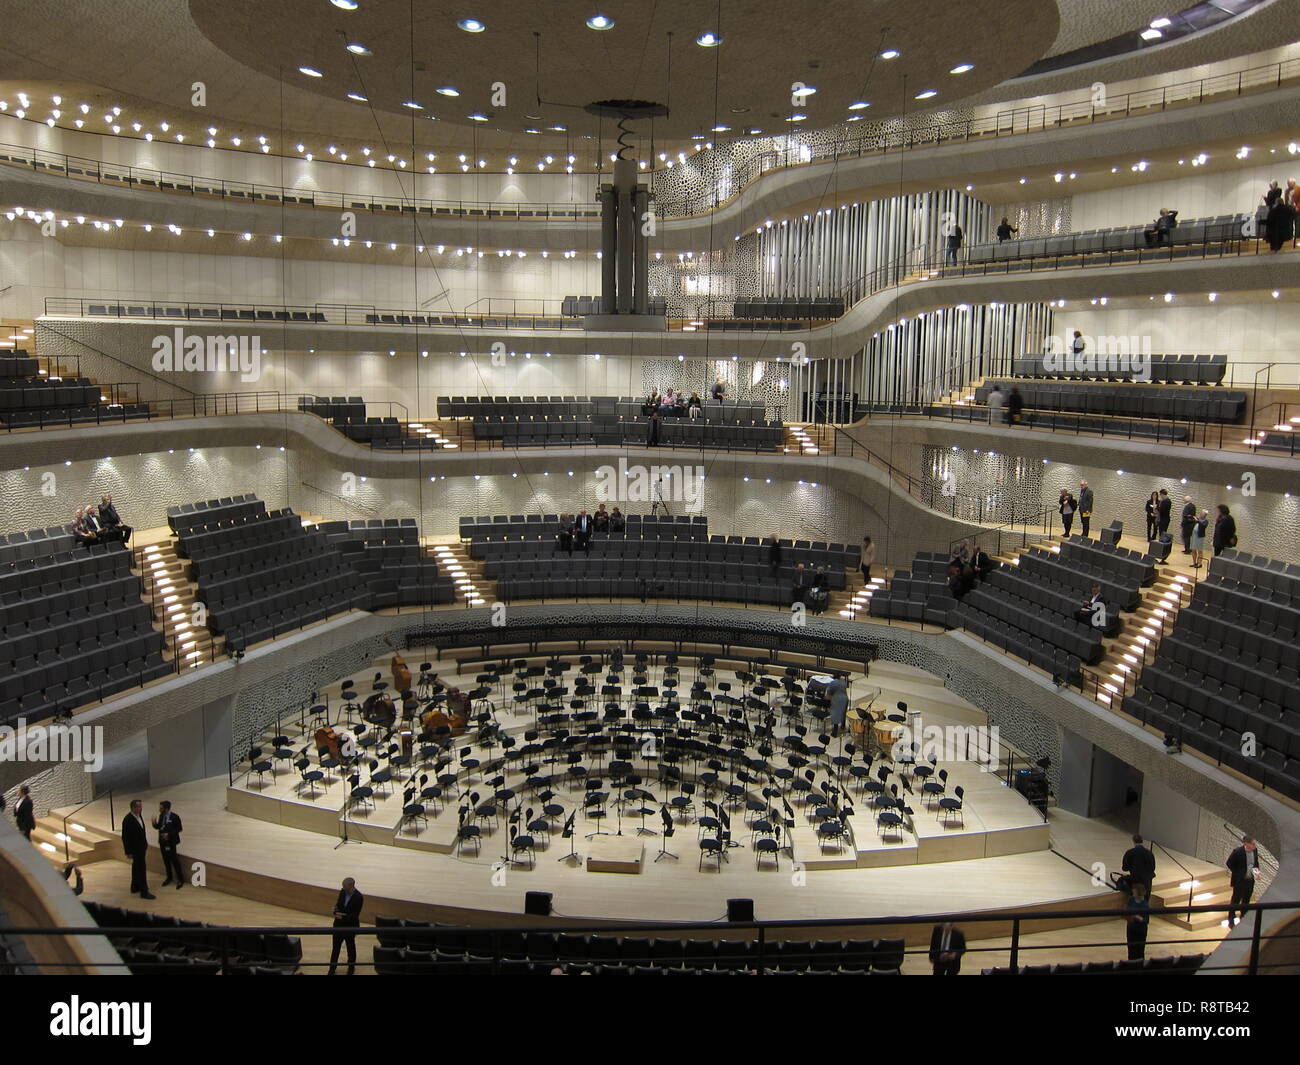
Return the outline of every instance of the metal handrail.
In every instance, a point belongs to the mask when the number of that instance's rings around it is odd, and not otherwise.
[[[92,794],[92,798],[82,804],[62,817],[62,832],[66,862],[70,860],[70,838],[67,831],[69,820],[86,807],[98,801],[101,797]],[[110,810],[110,825],[115,821],[115,816],[113,798],[113,790],[109,789],[107,793]]]
[[[732,167],[730,189],[694,213],[664,214],[668,220],[698,217],[736,200],[754,180],[775,170],[986,138],[1025,134],[1167,110],[1170,105],[1200,103],[1223,96],[1239,96],[1249,90],[1275,88],[1300,75],[1300,60],[1292,59],[1227,74],[1126,93],[1098,105],[1092,96],[1076,103],[1020,105],[960,123],[936,120],[924,127],[891,134],[871,132],[834,139],[828,148],[803,143],[797,135],[782,135],[783,146],[764,151]],[[375,196],[321,191],[181,174],[54,153],[21,145],[0,144],[0,163],[29,166],[66,177],[249,202],[260,201],[336,209],[389,210],[397,212],[561,221],[599,217],[599,209],[571,204],[526,204]],[[651,178],[671,172],[664,165],[650,171]],[[693,158],[708,157],[714,149],[699,153]],[[660,201],[666,205],[669,197],[660,192]]]

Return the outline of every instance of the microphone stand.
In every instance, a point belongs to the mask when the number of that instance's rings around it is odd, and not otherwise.
[[[661,845],[661,849],[654,860],[656,864],[661,858],[668,857],[678,859],[678,855],[667,850],[667,841],[673,830],[671,814],[666,804],[661,804],[660,814],[664,824],[664,831]]]
[[[570,814],[570,815],[561,833],[567,832],[571,842],[571,846],[570,853],[557,859],[560,863],[571,859],[582,860],[582,856],[576,852],[576,830],[575,826],[576,810]]]

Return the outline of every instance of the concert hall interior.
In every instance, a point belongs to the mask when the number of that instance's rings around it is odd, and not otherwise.
[[[1300,202],[1300,7],[1277,0],[1216,0],[1179,9],[1149,0],[583,2],[255,0],[5,5],[0,111],[0,972],[153,975],[703,974],[1249,975],[1300,969]]]

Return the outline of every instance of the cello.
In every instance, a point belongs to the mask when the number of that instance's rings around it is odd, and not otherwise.
[[[390,663],[393,692],[401,696],[411,690],[411,675],[402,655],[394,654]]]

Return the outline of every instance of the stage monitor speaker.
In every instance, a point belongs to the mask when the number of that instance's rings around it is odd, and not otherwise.
[[[537,891],[527,891],[525,897],[525,914],[537,916],[550,916],[552,911],[552,893]]]
[[[748,923],[755,921],[753,900],[744,898],[727,899],[727,921],[733,923]]]

